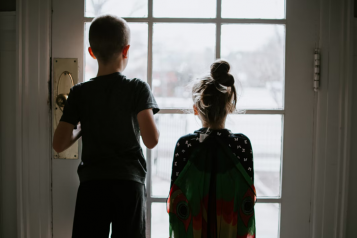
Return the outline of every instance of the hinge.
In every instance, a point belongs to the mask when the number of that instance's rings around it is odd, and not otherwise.
[[[314,51],[314,68],[313,85],[314,91],[317,92],[320,86],[320,50],[319,48],[315,48]]]

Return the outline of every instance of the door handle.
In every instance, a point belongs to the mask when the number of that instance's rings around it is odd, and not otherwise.
[[[69,94],[69,90],[68,87],[73,87],[74,85],[73,78],[71,73],[67,71],[64,71],[60,76],[60,77],[56,86],[57,86],[57,90],[56,103],[59,109],[63,112],[64,107],[66,103]],[[57,61],[58,63],[58,58]]]
[[[58,107],[59,107],[62,112],[63,110],[63,109],[66,103],[68,96],[68,94],[61,94],[57,95],[56,99],[56,103]]]

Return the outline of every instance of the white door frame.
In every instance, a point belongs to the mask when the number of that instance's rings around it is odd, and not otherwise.
[[[14,93],[16,102],[16,154],[17,172],[16,176],[17,198],[17,223],[18,237],[52,237],[51,192],[51,134],[48,84],[50,80],[51,34],[51,0],[17,0],[17,56],[16,88]],[[344,237],[346,228],[348,173],[350,142],[350,136],[349,132],[351,112],[352,52],[351,36],[352,32],[352,0],[329,0],[320,2],[320,46],[322,50],[322,61],[321,88],[315,96],[315,123],[313,175],[311,210],[310,237],[328,237],[339,238]],[[313,66],[312,52],[310,61]]]
[[[16,134],[14,135],[16,138],[16,181],[12,181],[17,188],[17,225],[18,237],[25,238],[29,237],[34,238],[48,238],[52,236],[51,222],[51,165],[51,131],[49,102],[50,62],[50,55],[51,5],[51,1],[47,0],[17,0],[16,23],[16,87],[14,90],[14,99],[16,103]]]
[[[346,236],[347,213],[350,149],[350,142],[352,91],[353,61],[353,0],[329,0],[320,2],[320,39],[319,46],[322,50],[321,57],[321,87],[319,91],[315,96],[315,118],[314,149],[313,174],[311,224],[311,237],[325,237],[342,238]]]

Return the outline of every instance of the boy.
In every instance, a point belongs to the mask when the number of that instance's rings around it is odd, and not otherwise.
[[[75,85],[71,90],[60,122],[54,134],[53,147],[57,152],[62,152],[73,144],[78,138],[82,137],[82,160],[78,168],[78,173],[80,181],[77,197],[73,228],[73,238],[83,237],[88,238],[108,238],[110,226],[112,222],[112,237],[145,237],[145,223],[146,205],[145,190],[146,164],[140,144],[140,134],[146,147],[151,149],[158,143],[159,133],[154,122],[153,114],[157,113],[159,109],[147,83],[137,79],[128,79],[121,73],[128,63],[130,43],[130,30],[125,20],[112,16],[106,15],[94,19],[90,27],[89,36],[90,46],[88,50],[91,56],[97,59],[99,67],[97,77],[86,82]]]

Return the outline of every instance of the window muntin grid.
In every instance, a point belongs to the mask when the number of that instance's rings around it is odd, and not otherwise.
[[[285,3],[284,6],[284,16],[279,19],[262,19],[254,18],[248,19],[249,17],[244,19],[240,18],[221,18],[221,12],[222,0],[216,0],[216,18],[172,18],[164,17],[158,18],[153,16],[153,0],[148,0],[148,12],[144,16],[124,17],[125,20],[130,23],[146,23],[148,27],[147,63],[147,81],[152,88],[153,84],[153,44],[154,24],[181,23],[190,23],[194,24],[203,23],[210,23],[215,25],[215,58],[221,58],[221,40],[222,26],[229,24],[258,24],[262,25],[266,24],[286,26],[285,13]],[[148,237],[156,237],[151,234],[152,204],[166,202],[166,197],[154,197],[152,191],[152,151],[147,149],[146,150],[146,156],[148,168],[147,181],[147,211],[148,209],[147,221]],[[249,115],[271,115],[275,114],[281,116],[281,143],[283,140],[283,132],[284,110],[283,106],[284,102],[284,92],[282,92],[282,106],[280,107],[270,109],[260,108],[248,108],[245,113]],[[279,237],[280,212],[281,202],[281,192],[279,191],[280,196],[262,197],[258,197],[258,203],[262,205],[261,208],[265,204],[275,204],[273,214],[275,216],[268,219],[273,219],[277,223],[278,230],[275,234]],[[160,114],[181,114],[186,113],[181,109],[189,109],[186,107],[178,107],[176,108],[163,108],[160,112]],[[85,15],[84,20],[85,23],[91,22],[94,18],[89,15]],[[281,178],[282,159],[280,157],[280,181],[279,188],[281,191]],[[285,57],[285,43],[283,56]],[[282,153],[282,143],[281,145],[281,155]],[[284,44],[285,42],[285,34],[284,36]],[[284,71],[282,75],[286,75]],[[284,89],[284,84],[281,85]]]

